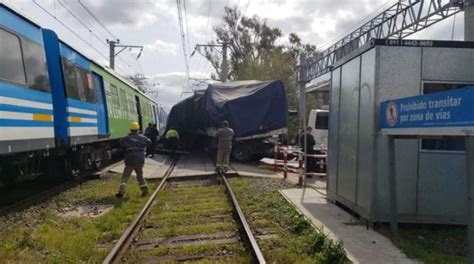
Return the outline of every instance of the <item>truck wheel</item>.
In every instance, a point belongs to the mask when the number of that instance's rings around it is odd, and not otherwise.
[[[234,160],[243,162],[245,161],[249,161],[252,157],[253,156],[252,152],[249,147],[241,146],[236,146],[232,152],[232,156]]]

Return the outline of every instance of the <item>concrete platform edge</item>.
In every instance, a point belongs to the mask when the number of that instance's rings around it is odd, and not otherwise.
[[[309,217],[305,215],[303,211],[291,201],[291,199],[284,194],[282,190],[279,190],[279,193],[283,196],[285,200],[293,206],[301,216],[302,216],[312,225],[314,229],[326,235],[331,239],[335,240],[336,241],[340,241],[340,239],[333,233],[329,230],[325,233],[324,226],[318,227]],[[353,256],[349,253],[345,247],[344,248],[347,256],[351,262],[356,263],[358,263],[357,262]]]

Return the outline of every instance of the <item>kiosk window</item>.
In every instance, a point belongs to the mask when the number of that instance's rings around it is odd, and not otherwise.
[[[430,139],[421,139],[421,149],[424,150],[449,151],[464,151],[465,149],[464,137],[447,136],[443,137]],[[428,82],[424,82],[423,85],[423,94],[427,94],[432,93],[455,89],[463,88],[468,86],[472,86],[472,84],[460,83],[450,83]]]

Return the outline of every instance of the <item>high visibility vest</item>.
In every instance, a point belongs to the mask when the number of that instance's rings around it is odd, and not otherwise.
[[[177,131],[172,129],[166,132],[166,139],[176,138],[179,139],[179,135]]]

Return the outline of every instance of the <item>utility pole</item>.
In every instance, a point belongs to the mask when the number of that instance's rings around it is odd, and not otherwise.
[[[202,47],[208,47],[212,48],[217,47],[222,48],[222,54],[223,52],[222,59],[221,68],[220,72],[218,72],[220,81],[222,82],[226,82],[227,81],[228,71],[229,71],[227,54],[228,42],[222,42],[219,44],[196,44],[195,47],[194,51],[192,52],[190,57],[191,57],[196,53],[194,52],[199,51],[200,54],[199,48]]]
[[[464,40],[467,41],[474,41],[474,0],[464,0]]]
[[[227,51],[227,47],[228,43],[224,42],[222,44],[222,51],[223,53],[221,71],[221,82],[225,82],[227,81],[228,71]]]
[[[308,157],[305,155],[308,154],[308,150],[306,149],[307,143],[307,135],[306,131],[307,127],[306,118],[306,95],[307,69],[306,56],[304,52],[300,54],[299,63],[299,68],[300,66],[298,79],[299,95],[299,114],[300,128],[302,128],[304,134],[303,146],[300,145],[301,148],[305,150],[303,155],[305,164],[304,163],[304,168],[302,172],[300,172],[299,181],[299,186],[306,188],[306,175],[307,173]],[[298,135],[298,137],[298,143],[302,142]],[[299,130],[297,134],[300,135]],[[301,155],[300,158],[301,161]]]
[[[303,52],[300,56],[299,61],[299,68],[300,66],[299,73],[298,83],[299,91],[299,125],[302,129],[306,129],[306,90],[305,92],[306,84],[306,72],[307,68],[306,61],[306,57],[304,53]]]
[[[140,51],[136,59],[138,59],[140,57],[144,47],[143,46],[133,45],[124,45],[120,44],[119,45],[120,41],[119,39],[115,40],[108,40],[107,38],[107,42],[109,45],[109,66],[111,69],[115,69],[115,57],[127,48],[131,48],[129,49],[135,48],[140,49]],[[120,47],[123,49],[121,49],[116,53],[115,54],[115,49],[116,47]]]
[[[466,217],[468,228],[468,232],[469,262],[474,264],[474,168],[473,164],[474,156],[474,136],[469,135],[465,138],[466,142],[466,186],[467,200],[466,198],[467,217]],[[464,0],[464,41],[474,41],[474,0]]]

